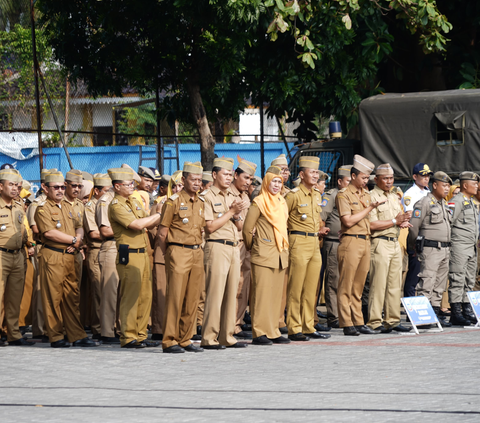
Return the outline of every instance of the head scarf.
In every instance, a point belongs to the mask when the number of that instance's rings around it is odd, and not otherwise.
[[[288,240],[287,227],[288,211],[286,202],[280,192],[274,195],[267,189],[274,178],[278,178],[283,181],[282,177],[273,173],[267,172],[264,177],[262,183],[260,194],[253,200],[258,206],[260,211],[272,226],[274,230],[275,240],[279,251],[288,250],[289,245]]]
[[[83,180],[82,182],[83,186],[81,190],[80,191],[78,198],[82,201],[85,196],[88,195],[89,195],[89,200],[91,199],[93,192],[93,182],[92,182],[88,180]]]
[[[451,185],[449,191],[448,195],[446,196],[445,201],[449,201],[453,198],[455,189],[460,188],[456,185]]]
[[[168,184],[167,193],[167,198],[170,198],[173,194],[173,187],[178,184],[181,180],[182,176],[182,171],[179,170],[179,171],[174,172]]]

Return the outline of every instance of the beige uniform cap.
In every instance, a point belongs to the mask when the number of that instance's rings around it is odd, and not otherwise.
[[[363,157],[359,155],[355,155],[354,158],[354,162],[353,167],[360,171],[361,172],[367,175],[369,175],[373,172],[374,168],[374,164]]]
[[[299,160],[299,167],[302,168],[308,168],[316,170],[320,169],[319,168],[319,157],[313,156],[301,156]]]
[[[213,167],[217,167],[222,168],[226,170],[232,171],[233,169],[234,163],[234,159],[230,158],[223,157],[221,158],[215,158],[213,163]]]
[[[376,175],[393,175],[394,173],[393,169],[389,163],[385,163],[387,164],[382,164],[377,167],[376,171]]]
[[[22,183],[22,177],[19,171],[15,169],[2,169],[4,170],[0,170],[0,180],[4,180],[13,182],[18,183]]]
[[[130,181],[134,179],[134,173],[133,169],[125,167],[121,167],[123,168],[114,168],[108,169],[108,174],[111,180],[114,181]]]
[[[58,171],[52,171],[54,172],[49,172],[45,177],[45,183],[49,183],[56,182],[64,183],[65,181],[64,177],[62,173]]]
[[[199,175],[203,175],[203,168],[201,162],[184,162],[183,168],[183,172],[191,173],[194,174]]]
[[[68,171],[65,177],[66,182],[67,181],[81,184],[82,183],[84,178],[83,175],[82,171],[76,169],[72,169]]]
[[[257,165],[251,162],[244,160],[243,160],[239,163],[238,167],[251,176],[254,176],[256,171]]]
[[[93,180],[94,186],[101,187],[111,186],[112,185],[112,181],[109,176],[108,174],[97,173],[93,176]]]
[[[287,165],[288,167],[288,163],[285,154],[281,154],[271,162],[271,166],[278,166]]]
[[[351,168],[354,166],[352,165],[342,165],[338,170],[338,176],[341,177],[346,177],[351,175]]]

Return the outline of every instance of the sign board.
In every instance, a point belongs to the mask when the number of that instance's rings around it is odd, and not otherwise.
[[[419,333],[416,326],[430,324],[435,324],[442,330],[443,330],[431,305],[428,299],[424,296],[417,296],[413,297],[407,297],[401,298],[402,303],[407,314],[413,326],[415,333]]]
[[[470,291],[472,292],[467,292],[467,294],[474,312],[477,319],[477,323],[474,327],[480,327],[480,291]]]

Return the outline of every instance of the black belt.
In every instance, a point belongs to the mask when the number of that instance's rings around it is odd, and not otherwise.
[[[13,254],[17,254],[20,250],[20,249],[15,250],[2,248],[0,246],[0,251],[1,251]]]
[[[446,242],[434,241],[425,239],[424,242],[424,246],[428,247],[439,248],[444,248],[451,247],[451,242]]]
[[[373,238],[375,239],[381,239],[389,241],[396,242],[398,241],[398,238],[394,237],[380,236],[376,237]]]
[[[361,239],[368,240],[370,239],[370,235],[361,235],[347,234],[343,234],[343,236],[348,236],[357,238]]]
[[[335,239],[325,238],[325,242],[338,242],[339,244],[340,240],[339,239]]]
[[[129,249],[131,248],[128,249],[129,253],[145,253],[145,248],[135,249]]]
[[[111,238],[107,238],[106,237],[105,242],[107,241],[111,241],[116,239],[113,237],[109,237]]]
[[[298,235],[313,237],[317,237],[318,235],[318,233],[310,233],[298,231],[289,231],[289,234]]]
[[[52,250],[56,252],[64,253],[72,255],[74,255],[77,253],[75,252],[67,252],[67,250],[65,249],[56,248],[48,245],[44,245],[44,249],[45,248]]]
[[[188,245],[177,243],[170,243],[167,245],[171,246],[169,245],[179,246],[185,248],[196,250],[196,249],[200,248],[200,245]]]
[[[213,242],[222,244],[236,247],[237,245],[238,247],[238,241],[232,242],[232,241],[216,239],[209,239],[205,242]]]

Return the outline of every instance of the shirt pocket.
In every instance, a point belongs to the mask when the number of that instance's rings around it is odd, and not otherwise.
[[[474,209],[471,207],[467,208],[466,207],[463,211],[463,223],[470,223],[475,221],[476,220],[475,217]]]
[[[212,207],[214,214],[215,218],[218,218],[222,216],[225,212],[225,208],[223,204],[213,204]]]
[[[298,214],[300,218],[304,215],[308,216],[309,214],[310,208],[308,204],[304,204],[306,205],[299,205],[297,208]]]
[[[443,216],[441,212],[441,209],[437,207],[432,207],[430,211],[430,223],[433,224],[438,224],[443,222]]]
[[[386,203],[383,204],[377,207],[378,220],[386,220],[388,219],[389,209],[389,205]]]

